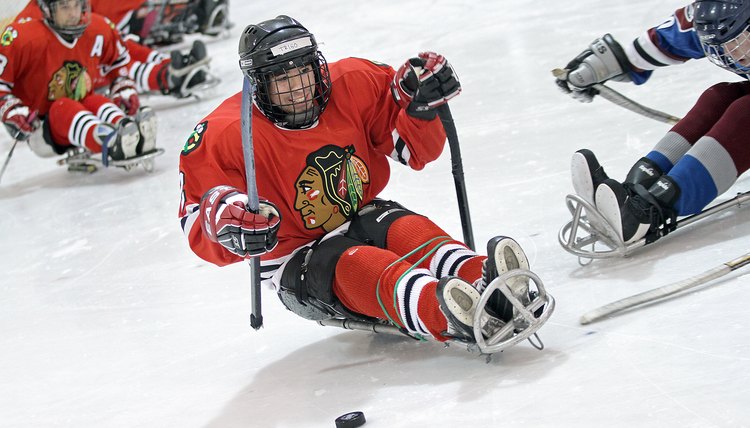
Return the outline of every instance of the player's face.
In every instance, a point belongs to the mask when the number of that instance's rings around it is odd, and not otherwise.
[[[750,29],[747,29],[734,39],[724,44],[723,46],[725,54],[729,56],[737,64],[744,68],[750,68]]]
[[[301,67],[297,67],[281,74],[272,76],[269,85],[269,93],[271,103],[278,107],[286,113],[291,114],[302,114],[309,110],[313,107],[313,103],[315,86],[315,77],[312,64]]]
[[[51,11],[54,21],[57,25],[62,27],[75,26],[80,23],[82,15],[82,0],[59,0],[51,4]]]

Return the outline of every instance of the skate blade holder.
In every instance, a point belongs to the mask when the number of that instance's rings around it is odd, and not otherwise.
[[[91,152],[81,148],[71,151],[63,158],[57,160],[57,164],[63,166],[67,166],[69,171],[74,172],[83,172],[92,173],[97,171],[102,165],[101,157],[97,155],[93,156]],[[164,148],[156,148],[137,157],[123,160],[110,160],[107,166],[112,168],[117,167],[129,172],[141,165],[147,173],[152,173],[155,168],[155,163],[154,158],[165,153]]]
[[[210,72],[208,68],[211,61],[211,57],[206,57],[192,64],[188,67],[180,69],[175,69],[170,66],[169,70],[172,76],[177,77],[184,77],[178,91],[183,96],[180,98],[187,98],[193,96],[197,96],[202,92],[217,86],[221,83],[221,79]],[[204,81],[193,86],[188,86],[193,77],[200,72],[204,72],[206,77]]]
[[[499,276],[488,285],[481,295],[474,318],[473,322],[476,345],[481,353],[490,355],[508,348],[524,340],[529,340],[534,347],[541,350],[543,346],[536,333],[543,324],[549,319],[555,308],[555,299],[548,294],[540,278],[533,272],[523,269],[514,269]],[[514,319],[486,338],[482,331],[482,317],[486,316],[484,310],[491,296],[496,289],[500,292],[514,305]],[[526,277],[532,282],[536,290],[530,286],[529,290],[537,293],[528,304],[524,304],[515,297],[507,284],[508,280],[521,276]],[[536,337],[537,344],[531,339],[532,335]],[[534,314],[542,308],[541,314],[537,315]]]
[[[581,259],[599,259],[623,257],[635,248],[644,245],[637,242],[629,245],[624,244],[614,229],[596,209],[593,205],[579,196],[570,194],[566,196],[566,204],[573,218],[560,229],[558,236],[559,243],[565,250]],[[598,249],[596,244],[602,244]]]
[[[592,205],[577,195],[566,195],[566,204],[572,215],[573,219],[561,228],[558,237],[559,244],[567,251],[579,257],[579,264],[586,265],[580,259],[602,259],[628,256],[634,251],[654,241],[653,237],[647,236],[637,241],[627,244],[623,243],[614,229]],[[700,212],[681,219],[676,222],[674,229],[679,229],[700,220],[731,208],[740,208],[747,205],[750,200],[750,190],[743,193],[739,193],[734,197],[707,208]],[[596,249],[596,243],[602,243],[605,248]],[[591,244],[591,249],[583,248]]]

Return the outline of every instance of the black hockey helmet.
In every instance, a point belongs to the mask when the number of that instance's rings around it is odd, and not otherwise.
[[[71,41],[81,36],[91,22],[91,12],[89,0],[36,0],[42,12],[45,22],[57,33],[66,40]],[[81,9],[80,18],[77,23],[68,23],[58,22],[56,17],[58,8],[63,7],[75,7],[77,3]]]
[[[314,125],[330,100],[331,82],[326,60],[319,51],[315,38],[305,27],[291,17],[280,15],[275,18],[245,27],[239,42],[240,67],[245,75],[257,84],[257,89],[253,100],[266,117],[280,127],[292,129],[303,129]],[[308,77],[312,73],[312,80]]]
[[[699,0],[693,3],[694,27],[706,55],[713,63],[747,78],[750,71],[750,49],[746,49],[744,41],[750,39],[747,31],[750,24],[750,0],[713,0],[707,1]]]
[[[702,43],[717,45],[727,42],[735,38],[748,27],[750,16],[750,1],[742,0],[716,0],[706,1],[698,0],[693,4],[694,12],[694,27],[700,38]]]

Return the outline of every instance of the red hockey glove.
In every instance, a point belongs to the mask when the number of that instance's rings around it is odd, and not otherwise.
[[[13,139],[23,141],[27,141],[35,130],[39,128],[41,124],[36,111],[31,111],[21,100],[10,94],[0,98],[0,119],[3,123]]]
[[[411,116],[426,120],[431,120],[435,118],[436,114],[435,108],[447,102],[460,93],[461,87],[456,74],[451,66],[443,56],[432,52],[422,52],[415,58],[409,59],[399,68],[394,77],[391,87],[392,94],[397,103]]]
[[[140,106],[140,101],[136,89],[135,81],[125,77],[117,77],[112,83],[110,87],[110,97],[114,103],[124,111],[127,115],[132,116],[136,114]]]
[[[217,242],[234,254],[243,257],[259,256],[273,250],[278,243],[277,234],[281,220],[278,210],[275,205],[267,201],[260,201],[258,214],[247,211],[246,206],[248,196],[237,189],[229,186],[218,186],[211,189],[202,197],[200,207],[201,212],[199,220],[205,235],[213,242]]]

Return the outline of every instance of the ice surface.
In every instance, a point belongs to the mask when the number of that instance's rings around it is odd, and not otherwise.
[[[231,1],[231,19],[236,23],[228,39],[208,42],[213,68],[223,79],[215,97],[192,103],[156,97],[150,99],[159,116],[159,142],[166,149],[153,174],[107,170],[89,176],[72,174],[19,146],[0,186],[0,427],[333,427],[335,417],[353,410],[365,411],[368,427],[542,426],[557,427],[733,427],[750,425],[750,325],[746,307],[749,276],[739,271],[684,296],[585,327],[578,325],[579,315],[601,304],[702,272],[749,251],[750,211],[734,210],[685,229],[626,259],[602,261],[583,267],[557,244],[557,230],[569,219],[563,196],[572,191],[568,168],[571,153],[582,147],[593,149],[612,176],[622,178],[632,163],[648,151],[668,127],[601,100],[583,106],[558,92],[549,70],[562,66],[597,37],[609,31],[625,43],[668,16],[682,2],[661,0],[534,2],[404,0],[397,2],[285,1]],[[465,89],[451,104],[461,141],[476,242],[482,243],[495,234],[513,235],[525,248],[532,264],[558,302],[557,312],[540,332],[547,349],[540,352],[525,343],[494,357],[490,364],[474,354],[437,344],[318,326],[286,311],[271,292],[264,293],[265,328],[255,333],[249,326],[249,270],[244,264],[218,269],[191,254],[178,227],[178,154],[194,123],[242,85],[236,54],[238,36],[245,25],[285,13],[297,18],[315,33],[329,62],[347,56],[365,57],[396,65],[423,49],[440,51],[455,65]],[[419,174],[397,166],[385,195],[429,216],[458,237],[461,231],[447,152]],[[657,72],[645,87],[612,83],[613,87],[650,107],[684,115],[703,89],[718,81],[737,79],[704,60]],[[6,132],[0,132],[0,156],[11,147]],[[729,193],[749,190],[750,181],[744,176]]]

